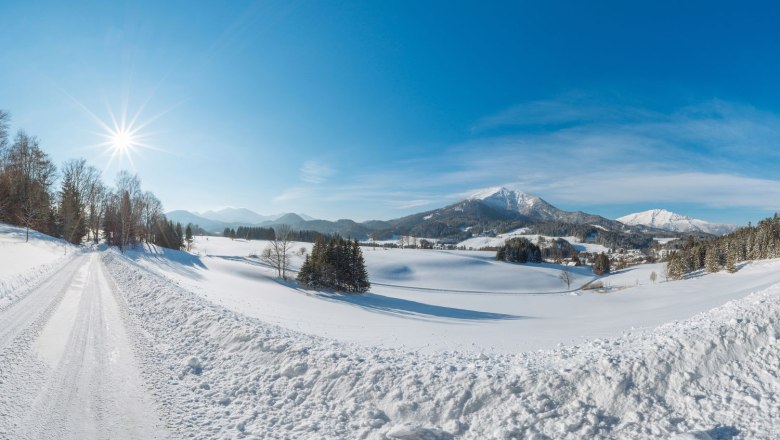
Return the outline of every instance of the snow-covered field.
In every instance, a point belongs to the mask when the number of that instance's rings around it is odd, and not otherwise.
[[[198,433],[207,437],[420,439],[645,438],[776,438],[780,435],[777,364],[780,359],[777,318],[780,308],[779,285],[682,321],[665,324],[652,331],[626,333],[573,346],[535,352],[499,353],[433,352],[359,345],[280,328],[223,308],[111,253],[105,257],[109,271],[124,288],[131,314],[148,338],[165,344],[145,343],[148,377],[162,399],[168,421],[177,421],[180,435]],[[757,277],[778,271],[779,261],[758,263],[742,269]],[[694,278],[679,284],[701,287]],[[659,313],[646,301],[646,314]],[[334,326],[340,325],[341,316],[331,318]],[[676,295],[686,295],[686,289],[679,288]],[[466,322],[452,327],[472,327]],[[715,289],[703,293],[716,296]]]
[[[651,328],[670,321],[685,319],[737,298],[780,282],[780,273],[752,264],[736,274],[720,273],[677,282],[664,282],[661,264],[632,267],[600,279],[610,293],[589,290],[565,293],[566,285],[559,279],[560,267],[553,265],[517,265],[495,261],[493,252],[363,248],[373,289],[363,296],[331,295],[301,290],[292,282],[284,283],[274,277],[274,272],[250,256],[262,252],[265,242],[198,237],[195,246],[196,255],[167,250],[163,255],[148,251],[130,254],[139,264],[228,309],[297,331],[370,346],[392,347],[427,352],[450,350],[492,353],[509,353],[555,347],[558,343],[571,344],[620,334],[625,331]],[[575,290],[595,278],[588,268],[572,268]],[[299,265],[303,257],[294,256],[293,266]],[[651,283],[650,273],[657,273],[657,283]]]
[[[345,438],[390,439],[663,438],[780,439],[780,374],[776,371],[780,360],[780,259],[747,263],[735,274],[696,275],[682,281],[650,283],[650,272],[662,273],[659,265],[629,269],[602,279],[608,293],[581,291],[566,293],[553,265],[514,265],[492,261],[489,253],[363,249],[374,286],[367,295],[350,297],[299,290],[292,282],[280,282],[250,254],[260,253],[263,243],[211,238],[196,243],[197,255],[151,248],[122,255],[114,250],[70,255],[48,279],[23,282],[23,295],[9,295],[5,286],[0,294],[12,299],[0,315],[0,438]],[[578,268],[576,287],[593,278]],[[28,246],[47,246],[40,237]]]

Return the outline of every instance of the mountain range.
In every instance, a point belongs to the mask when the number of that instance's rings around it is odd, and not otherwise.
[[[200,214],[187,211],[173,211],[166,214],[172,221],[197,224],[208,232],[220,233],[227,227],[250,226],[271,227],[275,225],[287,224],[301,230],[309,230],[361,239],[372,237],[379,240],[405,235],[430,238],[446,238],[461,240],[474,235],[505,232],[522,227],[536,228],[540,232],[554,230],[560,235],[610,235],[611,242],[620,243],[620,237],[641,236],[645,237],[658,236],[678,236],[684,233],[711,234],[721,234],[733,231],[735,226],[716,224],[690,218],[663,210],[654,210],[629,215],[616,220],[580,211],[564,211],[550,204],[539,196],[504,187],[493,187],[476,192],[460,201],[443,207],[390,220],[372,220],[360,223],[347,219],[333,221],[314,219],[303,214],[290,213],[266,216],[244,208],[227,208],[217,211],[208,211]]]
[[[167,218],[175,222],[198,225],[206,231],[212,233],[221,233],[226,228],[236,228],[240,226],[269,226],[281,224],[297,225],[303,222],[317,220],[313,217],[304,214],[286,213],[271,215],[262,215],[245,208],[235,208],[229,207],[218,210],[200,213],[183,210],[170,211],[165,214]]]
[[[631,214],[616,219],[620,222],[627,225],[641,225],[670,231],[681,232],[701,232],[716,235],[723,235],[734,231],[738,227],[734,225],[713,223],[702,220],[692,218],[663,209],[654,209],[650,210]]]

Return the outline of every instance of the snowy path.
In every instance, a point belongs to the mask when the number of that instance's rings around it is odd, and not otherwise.
[[[133,355],[122,308],[106,277],[98,254],[92,253],[76,257],[17,303],[0,313],[0,438],[46,439],[50,438],[107,439],[166,438],[145,390]]]

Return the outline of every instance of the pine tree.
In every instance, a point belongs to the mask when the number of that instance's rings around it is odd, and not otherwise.
[[[193,241],[193,236],[192,225],[188,224],[185,231],[185,238],[187,245],[187,251],[191,251],[191,245]]]
[[[593,268],[593,272],[597,275],[603,275],[610,272],[610,264],[609,257],[603,253],[597,255],[594,259]]]
[[[734,252],[729,252],[727,258],[726,266],[726,270],[730,273],[734,273],[737,271],[736,262],[736,253]]]
[[[674,280],[678,280],[682,278],[685,273],[685,267],[681,257],[679,254],[675,253],[670,258],[667,264],[667,272],[670,278]]]
[[[354,292],[361,293],[368,291],[370,288],[370,284],[364,258],[359,243],[355,240],[352,245],[353,271],[353,282]]]
[[[710,273],[714,273],[719,271],[720,269],[719,265],[718,260],[717,250],[713,246],[709,246],[706,250],[705,261],[705,270]]]
[[[80,244],[82,239],[86,234],[86,224],[84,220],[84,210],[78,193],[78,189],[75,184],[70,178],[66,178],[63,182],[60,203],[59,214],[61,225],[60,231],[63,237],[68,241],[74,244]]]
[[[175,233],[175,237],[174,242],[172,248],[178,250],[182,248],[183,246],[184,238],[183,229],[181,223],[176,223]]]

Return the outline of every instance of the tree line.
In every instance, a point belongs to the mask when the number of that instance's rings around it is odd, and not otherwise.
[[[141,241],[179,249],[186,238],[180,224],[174,225],[164,217],[161,203],[151,192],[142,190],[139,178],[124,170],[119,173],[113,186],[106,185],[99,170],[89,164],[83,159],[68,160],[58,169],[41,146],[38,138],[20,129],[12,139],[10,135],[10,113],[0,110],[0,221],[26,228],[26,241],[31,229],[53,236],[62,238],[74,244],[80,244],[85,238],[97,244],[102,234],[109,244],[124,249]]]
[[[260,240],[276,240],[278,235],[276,230],[272,227],[249,227],[241,226],[237,228],[226,227],[223,231],[223,236],[233,239]],[[311,230],[294,230],[284,225],[278,225],[276,229],[287,227],[284,235],[289,241],[306,242],[311,243],[315,242],[318,237],[327,235]]]
[[[776,212],[773,217],[762,220],[755,226],[749,225],[730,234],[719,237],[707,239],[700,239],[690,236],[674,252],[669,255],[667,262],[667,275],[673,279],[680,279],[687,273],[703,269],[709,272],[717,272],[723,269],[733,273],[737,271],[737,264],[743,261],[776,258],[780,258],[780,218]]]

